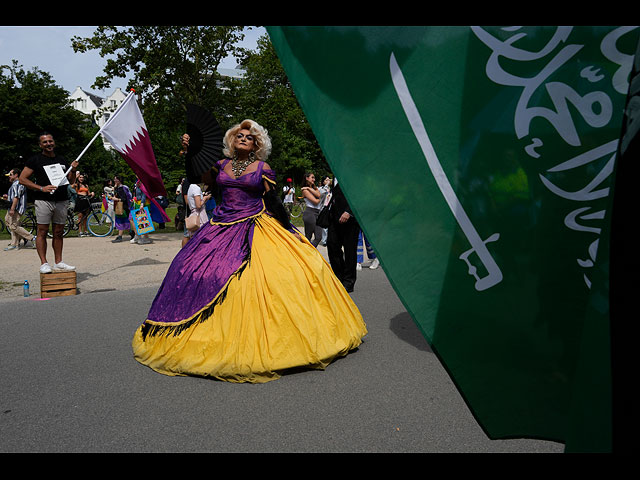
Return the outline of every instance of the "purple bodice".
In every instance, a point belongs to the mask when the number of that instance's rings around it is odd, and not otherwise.
[[[264,168],[264,162],[260,162],[256,171],[233,178],[224,171],[224,166],[231,160],[225,159],[217,162],[216,166],[219,170],[216,180],[222,196],[222,200],[212,213],[211,221],[215,223],[232,223],[261,213],[264,208],[263,195],[265,191],[263,177],[275,182],[275,171]]]

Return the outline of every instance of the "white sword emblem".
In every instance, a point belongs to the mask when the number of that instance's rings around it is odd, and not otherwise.
[[[500,233],[495,233],[484,241],[480,237],[463,208],[452,187],[439,161],[416,106],[408,89],[405,79],[393,53],[390,58],[390,68],[392,80],[397,94],[408,120],[430,168],[435,180],[460,227],[471,244],[472,248],[458,257],[468,265],[468,273],[476,278],[475,287],[478,291],[485,290],[501,282],[503,277],[500,269],[486,247],[486,243],[498,240]],[[468,257],[475,251],[489,274],[481,278],[477,273],[476,267],[471,264]]]

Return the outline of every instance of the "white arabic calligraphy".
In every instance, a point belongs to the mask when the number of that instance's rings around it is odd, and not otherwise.
[[[481,27],[473,26],[472,30],[476,37],[492,51],[486,65],[486,76],[496,84],[523,88],[514,113],[514,132],[519,140],[529,136],[532,122],[536,118],[542,118],[549,122],[564,142],[572,147],[580,147],[582,143],[572,113],[576,110],[587,125],[593,128],[601,128],[607,126],[613,118],[613,103],[608,94],[601,90],[593,91],[582,96],[565,83],[548,80],[551,75],[570,62],[585,45],[567,43],[574,27],[558,27],[546,45],[536,53],[516,47],[515,43],[528,35],[516,27],[504,28],[504,32],[516,32],[505,40],[498,39]],[[578,202],[584,202],[606,197],[609,193],[609,187],[599,188],[610,176],[614,169],[618,140],[617,138],[548,169],[550,173],[564,171],[595,162],[610,154],[609,160],[588,184],[576,191],[569,192],[557,186],[543,174],[538,176],[545,187],[559,197]],[[628,78],[633,62],[633,55],[627,55],[618,51],[616,43],[620,38],[639,27],[618,27],[606,34],[600,44],[600,51],[606,59],[618,67],[611,79],[611,86],[614,92],[626,95],[628,90]],[[500,64],[501,59],[522,62],[545,59],[548,55],[550,59],[535,76],[524,78],[508,73]],[[578,224],[576,220],[579,215],[592,207],[576,209],[565,217],[565,225],[572,230],[600,234],[601,229],[596,227],[585,227]],[[588,66],[581,69],[580,76],[595,84],[607,78],[600,68]],[[535,92],[543,86],[555,109],[529,105]],[[531,158],[541,158],[540,148],[545,144],[540,138],[531,138],[524,150]],[[596,256],[598,240],[594,240],[588,246],[589,260],[577,259],[579,265],[586,268],[592,266]],[[583,220],[601,220],[605,218],[605,211],[599,211],[590,215],[581,216]],[[585,284],[590,288],[590,280],[584,275]]]

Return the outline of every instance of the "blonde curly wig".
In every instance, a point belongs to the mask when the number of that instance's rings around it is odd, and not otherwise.
[[[238,132],[243,129],[249,130],[254,139],[255,151],[256,159],[260,161],[265,161],[271,152],[272,145],[271,140],[266,129],[254,121],[249,119],[245,119],[240,123],[233,126],[226,132],[223,141],[223,153],[229,158],[233,158],[235,151],[234,140]]]

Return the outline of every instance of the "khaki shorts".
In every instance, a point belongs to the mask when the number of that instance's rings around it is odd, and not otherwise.
[[[40,225],[59,224],[65,224],[67,219],[68,201],[57,201],[35,200],[36,223]]]

